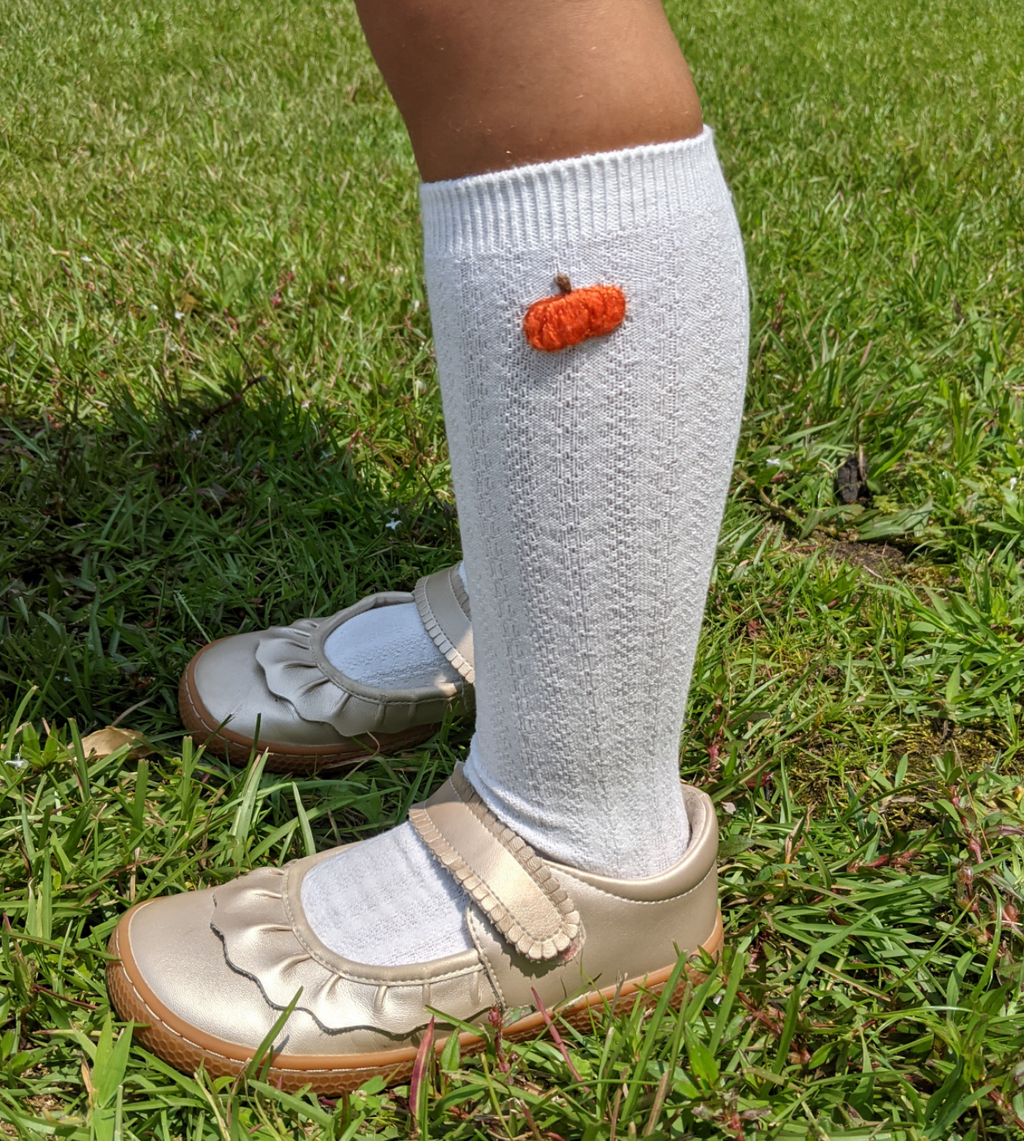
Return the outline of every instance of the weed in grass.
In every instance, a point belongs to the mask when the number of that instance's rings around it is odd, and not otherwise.
[[[1021,15],[1015,3],[723,4],[667,8],[695,73],[742,220],[753,289],[751,377],[745,424],[691,695],[680,765],[719,805],[727,953],[675,1011],[595,1016],[594,1030],[507,1048],[492,1026],[489,1050],[469,1061],[451,1044],[413,1089],[369,1086],[338,1102],[279,1092],[254,1073],[236,1082],[179,1074],[135,1046],[109,1015],[103,980],[106,937],[133,900],[202,886],[393,825],[464,753],[469,727],[454,721],[418,753],[360,764],[329,780],[237,773],[180,741],[174,694],[182,666],[205,639],[335,609],[374,589],[401,588],[457,557],[458,540],[421,271],[414,171],[406,138],[347,6],[199,0],[176,6],[20,3],[0,12],[0,775],[0,1130],[22,1138],[426,1137],[972,1139],[1019,1136],[1024,1124],[1021,895],[1024,882],[1020,677],[1024,618],[1024,349],[1020,321],[1024,203]],[[85,757],[80,735],[124,717],[157,747],[147,760]],[[836,499],[836,473],[851,454],[864,457],[866,484],[848,505]]]

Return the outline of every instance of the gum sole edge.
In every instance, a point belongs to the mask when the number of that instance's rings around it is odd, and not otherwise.
[[[165,1023],[138,992],[121,960],[118,940],[119,924],[110,939],[110,953],[118,958],[107,965],[107,984],[112,1004],[124,1020],[135,1020],[135,1038],[146,1048],[176,1068],[192,1074],[202,1065],[210,1077],[237,1076],[252,1057],[232,1057],[188,1040]],[[361,1059],[364,1064],[330,1065],[320,1068],[285,1068],[271,1064],[265,1079],[287,1092],[295,1092],[308,1086],[319,1096],[334,1096],[354,1091],[364,1082],[380,1074],[390,1086],[410,1077],[418,1050],[414,1047],[374,1054],[347,1056]],[[599,1018],[607,1006],[615,1016],[628,1013],[638,1002],[648,1008],[656,1004],[675,967],[670,966],[625,983],[593,991],[553,1013],[575,1029],[584,1029],[596,1014]],[[524,1041],[540,1036],[547,1026],[543,1015],[537,1011],[503,1028],[503,1037],[510,1042]],[[670,1006],[677,1007],[689,982],[703,982],[704,974],[688,963],[670,1000]],[[719,911],[714,931],[700,948],[716,960],[720,956],[723,943],[722,919]],[[464,1057],[479,1053],[487,1045],[484,1038],[464,1032],[460,1036],[460,1053]],[[324,1057],[332,1063],[344,1063],[346,1055]],[[439,1054],[448,1038],[438,1040],[434,1048]],[[223,1042],[225,1048],[241,1054],[238,1048]]]
[[[284,751],[274,742],[267,742],[255,755],[260,755],[265,748],[270,750],[264,771],[311,775],[379,755],[389,755],[420,744],[435,734],[440,727],[440,723],[413,727],[396,734],[382,734],[373,737],[370,745],[351,737],[349,743],[334,751],[296,753]],[[189,682],[192,667],[191,663],[179,682],[178,701],[181,721],[194,743],[240,767],[247,766],[253,753],[252,742],[231,733],[215,723]]]

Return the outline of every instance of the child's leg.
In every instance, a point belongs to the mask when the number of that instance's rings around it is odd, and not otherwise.
[[[370,48],[404,118],[422,178],[429,182],[699,135],[702,128],[701,109],[689,71],[658,0],[518,0],[514,4],[493,0],[397,0],[357,0],[356,4]]]
[[[466,772],[490,808],[537,850],[573,867],[630,878],[655,874],[676,860],[686,845],[687,825],[678,782],[678,737],[741,413],[747,350],[747,294],[742,250],[734,215],[687,69],[658,4],[653,2],[362,2],[367,37],[407,122],[425,183],[422,194],[429,296],[473,614],[478,726]],[[407,824],[321,864],[304,880],[303,901],[314,929],[335,951],[356,960],[403,964],[468,946],[460,893]],[[613,284],[625,293],[626,319],[616,331],[554,353],[530,347],[521,324],[528,306],[556,290],[560,273],[578,287]]]

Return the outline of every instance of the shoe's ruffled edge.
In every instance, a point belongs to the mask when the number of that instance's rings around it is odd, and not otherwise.
[[[266,686],[271,693],[289,703],[304,721],[328,723],[343,737],[356,737],[368,733],[401,731],[417,725],[440,721],[448,707],[465,697],[465,683],[440,683],[431,687],[385,690],[364,685],[342,674],[328,663],[322,652],[323,642],[341,623],[374,606],[412,600],[412,596],[395,593],[373,596],[332,617],[301,619],[286,627],[273,627],[261,632],[254,655],[263,672]]]
[[[267,687],[272,694],[290,703],[303,720],[330,724],[340,735],[347,736],[373,728],[372,724],[360,727],[353,725],[351,713],[346,714],[346,709],[354,695],[325,673],[313,653],[313,639],[326,619],[302,619],[286,627],[272,627],[261,633],[255,654],[256,659],[263,671]]]
[[[283,1011],[301,991],[297,1004],[326,1032],[373,1028],[389,1035],[408,1035],[425,1026],[429,1019],[428,1005],[466,1020],[489,1008],[496,1000],[481,963],[429,977],[399,978],[401,972],[393,968],[376,968],[353,963],[348,971],[320,961],[319,953],[302,939],[290,914],[288,900],[288,865],[283,869],[262,868],[215,889],[212,928],[222,941],[228,966],[254,980],[270,1005]],[[465,997],[468,990],[473,1010],[465,1010]]]
[[[500,933],[526,959],[537,962],[554,960],[571,961],[582,949],[584,934],[581,919],[570,896],[549,867],[520,836],[493,815],[465,776],[463,765],[457,765],[449,782],[464,806],[479,819],[495,842],[507,851],[522,867],[537,894],[526,901],[526,905],[514,908],[469,864],[460,850],[442,831],[431,816],[430,802],[410,807],[408,819],[432,854],[457,881]]]
[[[469,597],[459,573],[458,564],[443,571],[422,578],[414,585],[413,598],[425,630],[441,654],[469,685],[475,685],[475,676],[471,611]],[[456,617],[453,629],[447,629],[434,610],[433,596],[439,592],[443,595],[442,583],[446,585],[458,609],[464,617],[464,627]],[[460,638],[465,655],[459,649],[453,640],[453,636]],[[449,608],[449,621],[452,616]]]

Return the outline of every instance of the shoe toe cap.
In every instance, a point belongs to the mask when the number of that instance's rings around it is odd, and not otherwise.
[[[120,960],[108,974],[112,1001],[122,1016],[148,1025],[139,1035],[156,1053],[193,1070],[200,1056],[206,1064],[221,1059],[229,1063],[245,1062],[271,1032],[282,1011],[270,1005],[256,981],[227,964],[222,941],[210,925],[214,910],[212,889],[156,899],[137,906],[123,917],[112,942],[112,951]],[[324,1038],[312,1019],[303,1010],[294,1010],[274,1041],[275,1050],[315,1050]]]
[[[267,745],[284,741],[301,747],[334,746],[345,740],[328,723],[303,719],[291,703],[271,692],[256,655],[261,636],[260,631],[231,636],[211,644],[194,657],[186,673],[182,690],[183,702],[191,707],[186,712],[208,732],[226,729],[235,738],[254,739],[259,724],[259,741]]]

